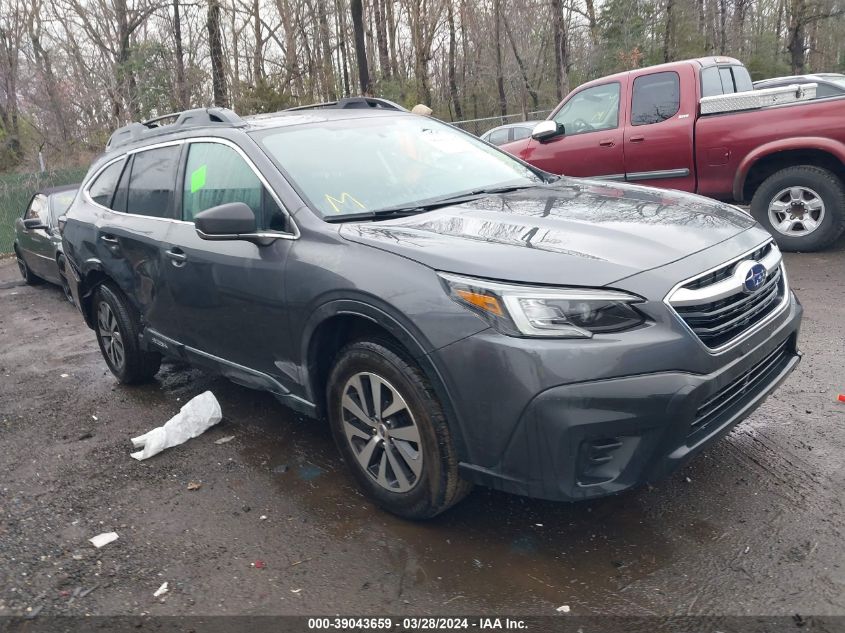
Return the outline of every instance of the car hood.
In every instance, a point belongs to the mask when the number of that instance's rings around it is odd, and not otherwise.
[[[736,208],[695,195],[631,185],[565,178],[554,183],[506,194],[498,194],[404,218],[342,225],[340,231],[343,238],[406,257],[438,270],[494,279],[541,284],[599,286],[675,261],[727,240],[755,225],[752,218]]]

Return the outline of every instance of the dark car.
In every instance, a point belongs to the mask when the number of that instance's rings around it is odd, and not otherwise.
[[[68,299],[72,300],[66,278],[64,273],[66,266],[59,229],[59,218],[63,216],[72,202],[79,188],[79,184],[69,185],[42,189],[34,194],[22,216],[15,221],[14,251],[21,274],[27,284],[35,284],[45,281],[59,285],[63,288]]]
[[[362,490],[380,505],[405,517],[431,517],[459,501],[475,483],[554,501],[583,499],[615,493],[667,474],[746,417],[795,368],[801,308],[789,287],[780,252],[767,232],[737,208],[697,196],[636,186],[552,177],[440,121],[395,110],[321,108],[242,119],[229,110],[192,110],[160,128],[134,124],[115,132],[105,154],[93,163],[63,231],[75,298],[113,373],[125,384],[150,380],[164,358],[187,360],[252,388],[269,390],[289,407],[317,418],[327,417],[341,453]]]
[[[494,145],[498,146],[522,139],[530,137],[535,126],[542,121],[536,120],[529,120],[520,122],[508,124],[496,127],[489,130],[480,136],[481,139]]]
[[[845,95],[845,75],[837,73],[819,73],[813,74],[781,77],[762,80],[754,82],[754,90],[783,87],[798,84],[804,84],[813,83],[817,84],[816,94],[816,98],[821,98]]]

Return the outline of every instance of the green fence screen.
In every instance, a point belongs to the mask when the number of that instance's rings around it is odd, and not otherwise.
[[[33,193],[40,188],[79,182],[87,172],[87,168],[70,169],[50,171],[42,173],[6,174],[0,174],[0,254],[13,253],[14,231],[14,220],[22,214]]]

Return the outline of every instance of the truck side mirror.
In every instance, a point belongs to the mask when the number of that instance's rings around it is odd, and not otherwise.
[[[565,129],[563,125],[558,123],[553,120],[548,120],[539,123],[535,126],[532,132],[532,138],[538,141],[542,142],[565,134]]]

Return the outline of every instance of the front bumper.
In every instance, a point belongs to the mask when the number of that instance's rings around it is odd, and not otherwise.
[[[462,433],[477,438],[467,443],[467,459],[461,463],[461,473],[468,480],[508,492],[552,500],[575,500],[609,495],[666,476],[748,416],[787,377],[800,361],[797,340],[802,308],[793,296],[785,313],[731,357],[712,360],[713,370],[706,373],[676,369],[549,386],[535,394],[522,408],[518,420],[501,443],[495,440],[494,418],[469,420],[471,428]],[[499,400],[504,409],[507,393],[495,388],[486,394],[494,411]],[[486,446],[478,447],[479,428],[493,432]],[[533,369],[542,373],[543,366]]]

